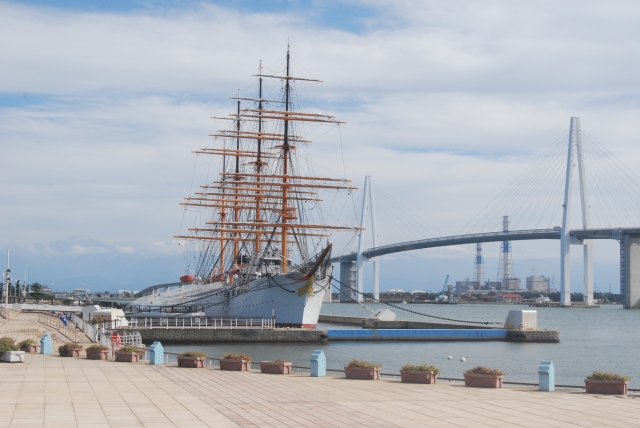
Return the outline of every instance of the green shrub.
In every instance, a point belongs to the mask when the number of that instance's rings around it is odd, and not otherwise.
[[[425,364],[419,365],[409,364],[407,364],[402,367],[402,370],[413,371],[433,371],[436,375],[440,375],[440,370],[436,367],[432,365]]]
[[[251,361],[251,357],[245,354],[239,354],[227,353],[224,355],[224,359],[239,360]]]
[[[346,365],[349,367],[371,368],[381,368],[380,364],[371,363],[367,361],[357,360],[358,359],[353,359]]]
[[[587,379],[600,380],[622,380],[629,381],[629,377],[610,372],[611,371],[601,371],[597,370],[587,376]]]
[[[59,345],[58,351],[61,356],[65,355],[67,349],[81,350],[84,347],[80,344],[71,342],[67,342],[60,346]]]
[[[481,366],[477,366],[470,369],[466,370],[465,374],[472,374],[493,375],[505,375],[505,373],[504,373],[498,369],[492,369],[487,367]]]
[[[178,353],[179,356],[196,358],[200,358],[202,359],[207,358],[207,357],[206,353],[202,352],[192,351],[187,351],[179,354]]]
[[[279,363],[286,362],[287,362],[287,360],[279,358],[274,361],[275,362]]]
[[[31,345],[33,345],[37,343],[34,339],[25,339],[19,343],[18,346],[21,348]]]
[[[4,354],[7,351],[17,351],[19,350],[18,346],[15,345],[15,339],[13,339],[9,337],[2,337],[4,338],[0,338],[0,355]]]
[[[62,345],[64,346],[68,349],[83,349],[83,347],[82,345],[78,343],[69,342]]]
[[[109,350],[109,347],[107,346],[95,344],[96,345],[92,345],[86,348],[87,351],[98,350],[102,351],[107,350]]]
[[[117,351],[121,352],[130,353],[142,354],[143,352],[142,350],[136,347],[132,346],[123,346]]]

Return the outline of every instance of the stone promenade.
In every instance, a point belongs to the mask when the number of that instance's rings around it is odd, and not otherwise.
[[[606,426],[623,427],[640,426],[640,395],[618,396],[588,395],[580,391],[540,392],[530,387],[508,387],[501,389],[466,388],[460,383],[443,382],[433,385],[404,384],[395,379],[372,381],[347,380],[341,377],[312,378],[302,373],[286,376],[261,374],[257,372],[227,372],[208,366],[204,369],[184,369],[174,365],[152,366],[145,362],[136,364],[66,358],[55,355],[28,354],[24,364],[0,364],[0,427],[267,427],[515,427]]]

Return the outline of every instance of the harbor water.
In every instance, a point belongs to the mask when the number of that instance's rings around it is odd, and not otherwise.
[[[440,368],[442,377],[461,378],[464,370],[477,365],[499,368],[507,374],[505,380],[536,383],[538,379],[537,369],[541,360],[552,360],[555,366],[556,384],[582,385],[586,375],[597,369],[611,371],[631,377],[630,388],[640,388],[640,310],[623,310],[620,305],[605,305],[598,309],[572,308],[538,308],[538,328],[559,330],[561,343],[465,342],[394,342],[330,342],[323,344],[228,343],[211,345],[164,345],[167,352],[180,352],[188,349],[206,352],[209,357],[220,358],[226,352],[249,354],[254,361],[283,358],[301,366],[308,366],[311,353],[316,349],[323,350],[327,358],[327,368],[341,369],[350,360],[355,358],[382,364],[382,372],[397,373],[403,364],[430,363]],[[530,309],[522,305],[492,304],[453,305],[405,304],[397,307],[436,316],[462,320],[504,322],[510,309]],[[334,315],[369,316],[370,312],[357,304],[324,303],[321,313]],[[395,312],[398,319],[428,321],[437,320],[380,304],[366,304],[373,310],[386,308]],[[318,328],[354,328],[319,323]]]

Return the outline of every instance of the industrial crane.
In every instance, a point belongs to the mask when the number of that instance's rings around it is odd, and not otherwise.
[[[444,303],[445,302],[448,300],[447,291],[448,291],[447,287],[448,285],[449,275],[448,273],[445,280],[443,289],[440,295],[436,298],[436,302]]]

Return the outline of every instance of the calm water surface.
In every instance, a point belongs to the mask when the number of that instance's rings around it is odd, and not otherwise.
[[[235,344],[166,346],[166,351],[175,352],[187,350],[197,350],[206,352],[208,356],[220,358],[226,352],[247,353],[256,361],[283,358],[292,361],[295,365],[308,366],[311,353],[316,349],[323,350],[327,358],[327,367],[340,369],[352,358],[362,359],[382,364],[382,371],[396,373],[405,363],[430,363],[440,368],[442,377],[461,377],[464,370],[476,365],[496,367],[507,373],[507,381],[538,382],[537,368],[541,360],[548,359],[554,361],[557,384],[583,385],[583,378],[594,369],[608,370],[631,376],[630,387],[640,389],[640,310],[623,310],[618,304],[595,309],[537,308],[539,328],[560,330],[561,344],[534,344],[494,342],[331,342],[324,344]],[[449,318],[479,321],[504,321],[510,309],[530,309],[521,305],[423,305],[409,304],[400,306],[416,311]],[[324,303],[322,314],[368,316],[370,312],[356,304]],[[397,315],[397,319],[426,321],[431,319],[379,304],[366,304],[373,310],[384,308],[393,310]],[[319,328],[337,328],[341,327],[319,324]],[[465,364],[459,361],[462,356],[466,359]]]

